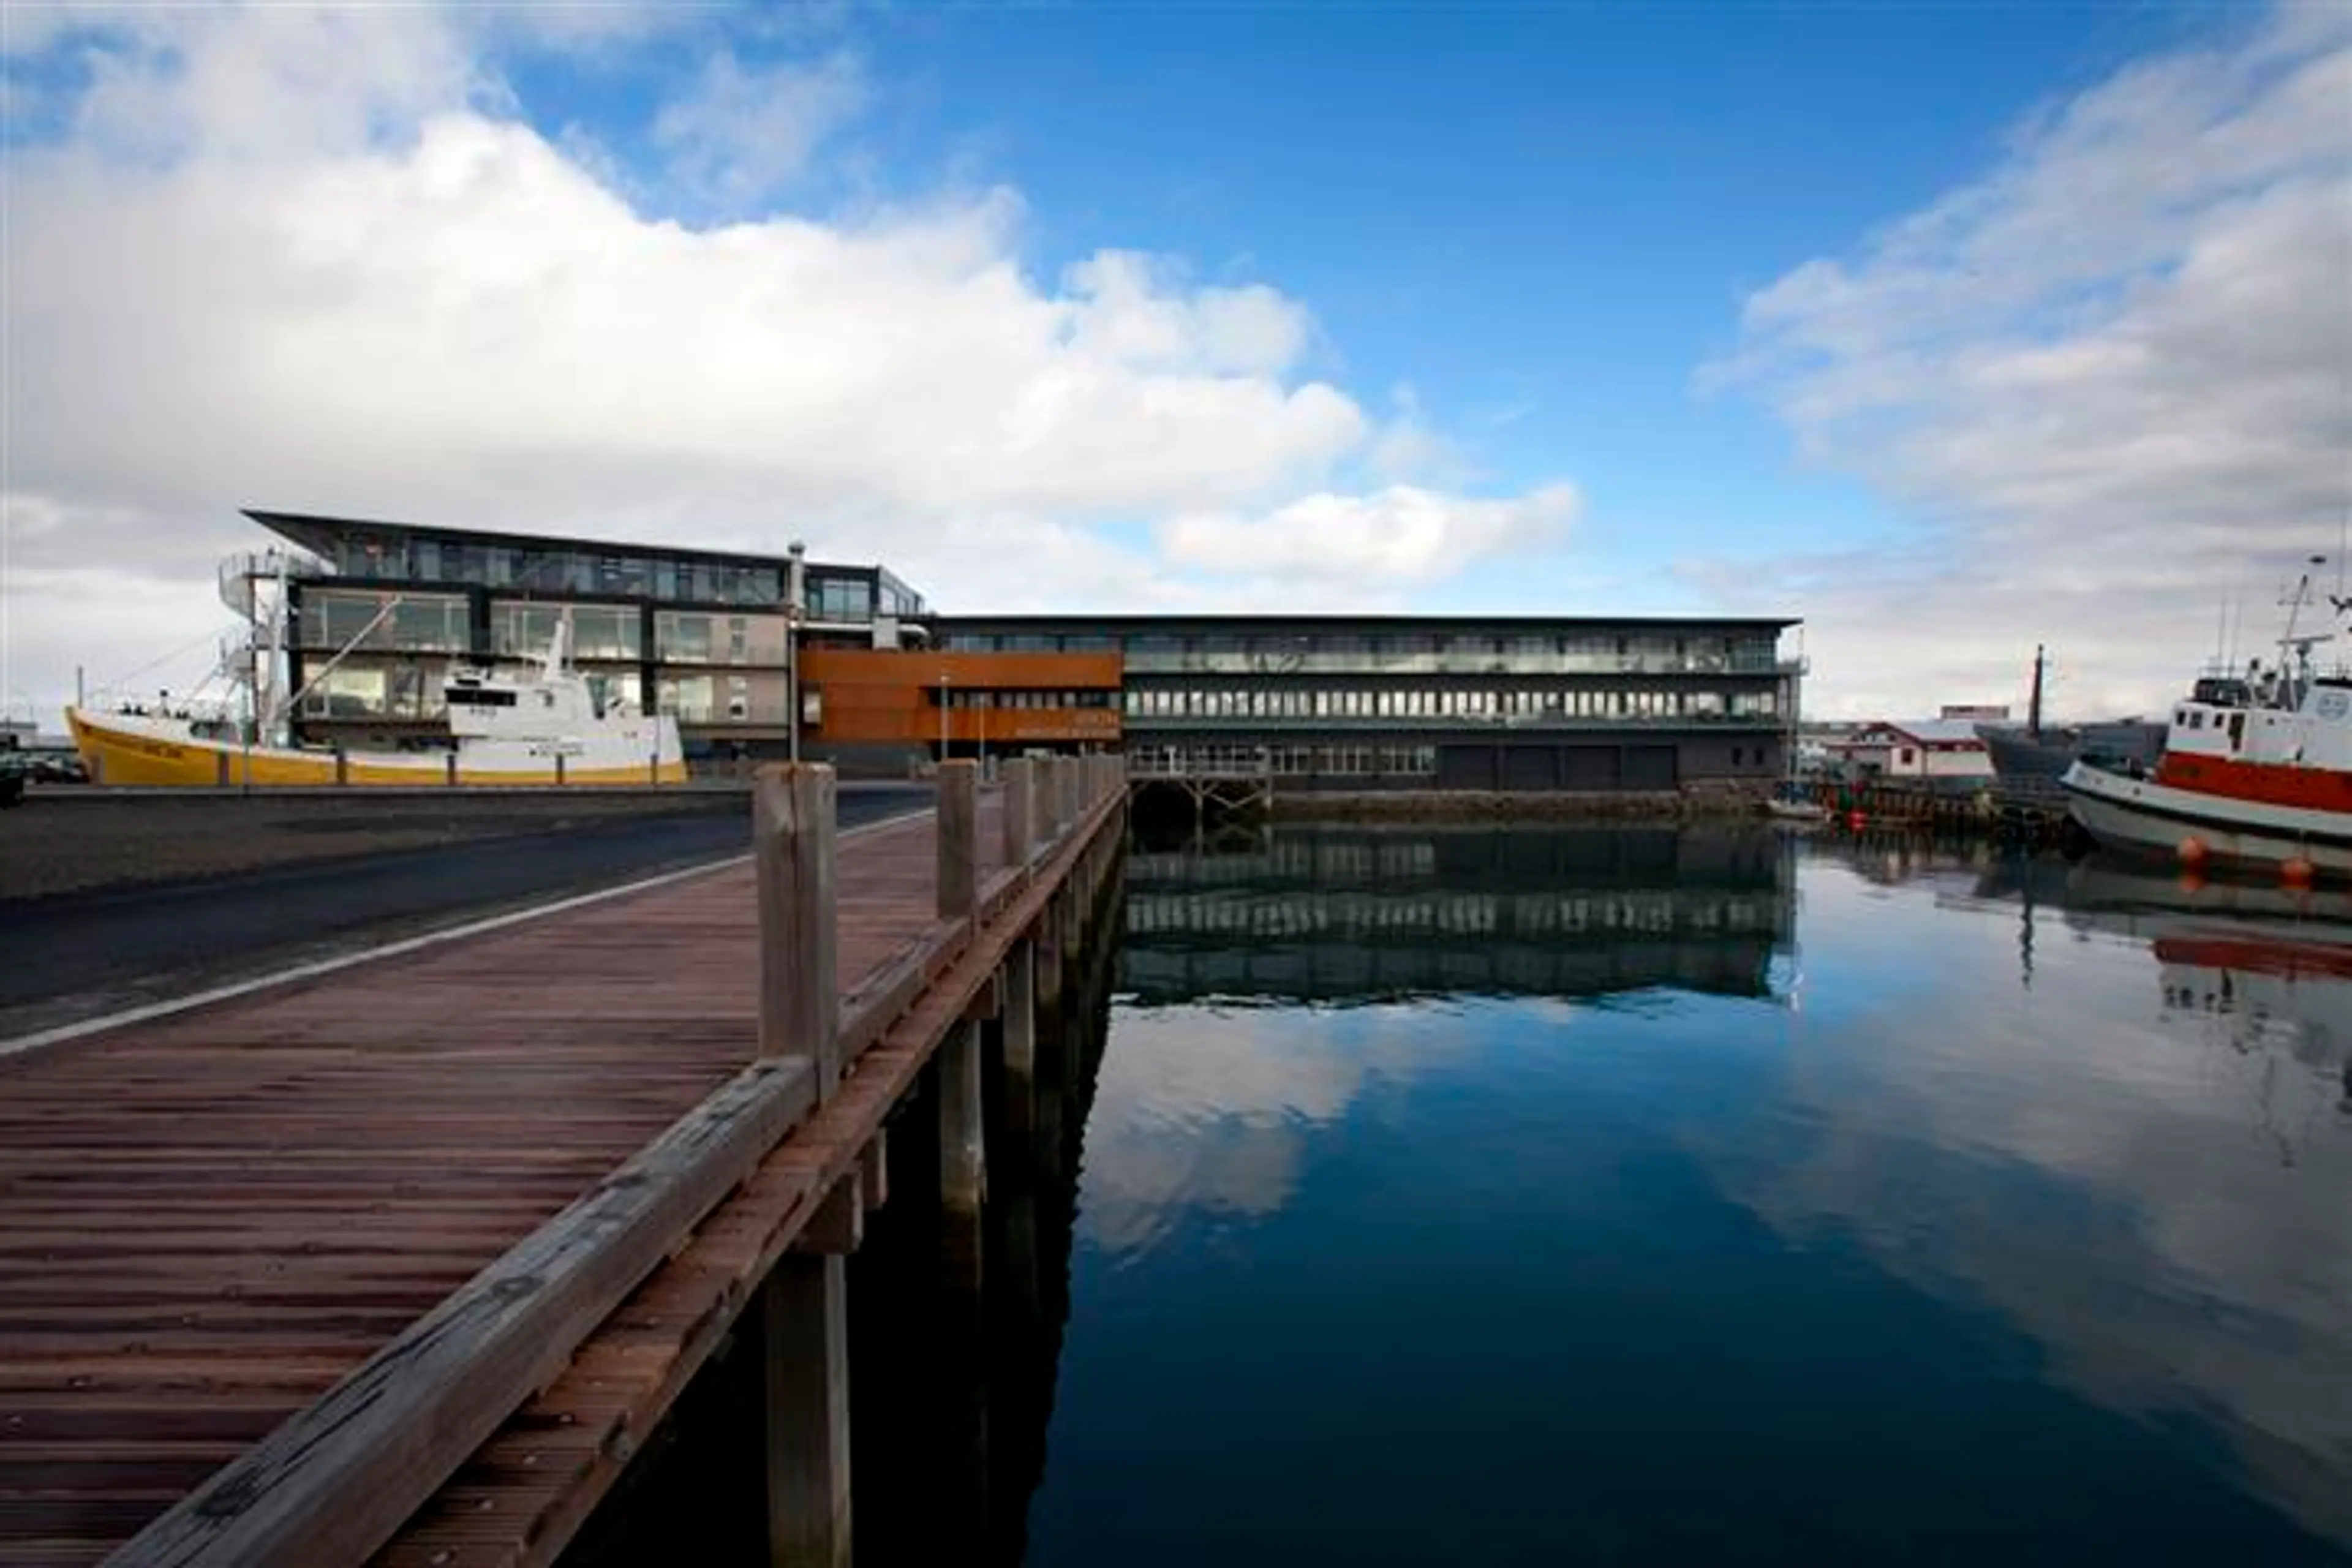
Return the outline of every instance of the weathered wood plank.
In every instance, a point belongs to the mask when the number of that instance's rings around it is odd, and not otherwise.
[[[384,1542],[423,1496],[454,1472],[532,1392],[549,1382],[587,1334],[814,1104],[814,1068],[803,1060],[756,1063],[653,1144],[393,1341],[329,1392],[141,1531],[109,1561],[124,1565],[238,1564],[252,1568],[359,1561]]]

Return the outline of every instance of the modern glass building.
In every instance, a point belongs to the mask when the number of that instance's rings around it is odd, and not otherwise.
[[[575,659],[607,702],[675,715],[691,742],[722,738],[755,748],[790,737],[786,559],[252,510],[246,515],[305,552],[314,566],[289,580],[291,635],[286,689],[302,692],[293,720],[307,739],[380,742],[439,729],[444,680],[454,665],[532,658],[545,650],[561,610],[572,614]],[[924,636],[925,601],[884,567],[805,563],[806,617],[803,645],[894,648]]]
[[[1024,616],[940,618],[935,625],[940,647],[953,652],[1118,650],[1123,659],[1121,703],[1126,749],[1139,770],[1265,767],[1295,790],[1659,791],[1710,783],[1760,785],[1780,776],[1803,668],[1778,647],[1791,620],[1524,617]]]
[[[298,734],[313,743],[431,743],[445,733],[441,690],[454,666],[538,658],[564,610],[572,617],[575,659],[608,703],[677,717],[691,756],[782,756],[798,733],[803,754],[898,774],[928,758],[1014,747],[1125,748],[1138,771],[1270,771],[1285,791],[1644,791],[1766,785],[1781,775],[1803,670],[1779,647],[1790,619],[1398,616],[941,616],[885,567],[806,563],[796,654],[787,559],[255,510],[249,518],[298,549],[285,587],[289,631],[281,672]]]

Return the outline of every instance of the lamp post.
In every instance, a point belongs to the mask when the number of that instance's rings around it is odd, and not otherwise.
[[[943,669],[940,679],[940,760],[942,763],[950,758],[950,677]]]
[[[805,584],[804,543],[797,539],[788,545],[788,571],[785,615],[787,623],[788,758],[795,766],[801,760],[800,734],[803,710],[798,668],[798,637],[803,617]]]

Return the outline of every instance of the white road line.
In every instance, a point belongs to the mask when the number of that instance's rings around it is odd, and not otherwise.
[[[489,932],[745,864],[752,858],[748,852],[674,869],[630,882],[312,962],[178,997],[0,1041],[1,1059],[370,963]],[[844,842],[908,821],[921,813],[908,812],[839,831],[836,842]]]

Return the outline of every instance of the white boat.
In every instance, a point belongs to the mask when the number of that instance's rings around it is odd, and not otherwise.
[[[687,776],[680,739],[673,718],[606,710],[569,658],[571,622],[566,613],[538,668],[520,673],[476,668],[455,671],[445,687],[449,744],[425,751],[348,751],[247,742],[231,724],[181,710],[67,711],[69,726],[92,782],[108,784],[183,786],[525,786],[680,784]]]
[[[2309,648],[2330,635],[2297,636],[2291,612],[2279,668],[2252,671],[2250,679],[2207,679],[2172,712],[2162,753],[2152,770],[2112,770],[2077,762],[2063,776],[2073,816],[2095,839],[2111,846],[2168,853],[2189,864],[2207,860],[2309,867],[2312,870],[2352,876],[2352,675],[2315,676]],[[2298,611],[2308,596],[2308,574],[2292,602]]]

